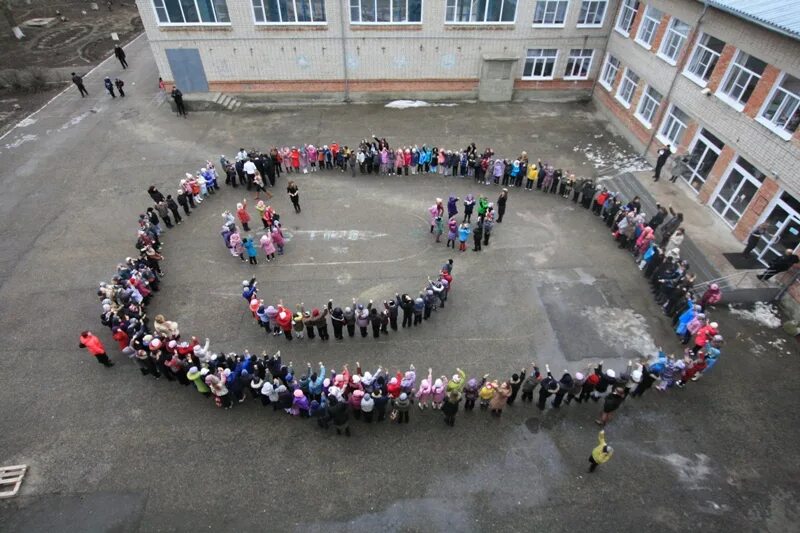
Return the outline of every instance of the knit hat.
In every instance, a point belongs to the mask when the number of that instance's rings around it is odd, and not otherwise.
[[[399,397],[400,400],[406,400],[408,397],[406,393],[401,393]]]
[[[206,376],[209,372],[209,369],[207,368],[202,368],[200,371],[200,375],[202,376]]]
[[[606,376],[610,378],[616,378],[616,374],[614,370],[613,369],[610,369],[606,370]]]
[[[392,377],[389,383],[393,385],[397,384],[397,382],[398,382],[396,377]]]
[[[242,283],[243,286],[245,287],[249,287],[249,281],[247,280],[243,280]]]
[[[460,383],[461,381],[461,376],[458,374],[454,374],[452,377],[452,381],[456,383]]]
[[[286,382],[291,383],[293,380],[293,374],[289,373],[286,376]]]
[[[361,376],[357,374],[352,376],[352,382],[355,384],[359,384],[361,381]]]
[[[149,348],[152,350],[157,350],[161,348],[162,342],[159,338],[154,338],[149,344]]]
[[[580,372],[576,372],[575,377],[576,380],[580,381],[584,379],[584,374]]]
[[[320,311],[318,308],[314,308],[312,311],[312,315],[313,317],[317,317],[320,315]]]
[[[328,388],[326,387],[330,387],[331,381],[329,378],[325,378],[323,381],[323,387]]]
[[[296,389],[293,394],[294,397],[296,398],[300,398],[304,396],[303,391],[299,389]]]
[[[718,329],[719,326],[717,322],[713,322],[709,325],[714,329]]]
[[[638,383],[641,381],[642,375],[642,371],[639,369],[637,369],[633,371],[631,375],[633,382]]]

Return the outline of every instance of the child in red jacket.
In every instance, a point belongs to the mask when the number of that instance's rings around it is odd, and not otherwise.
[[[110,362],[104,346],[98,337],[94,335],[89,331],[85,331],[80,334],[79,345],[80,348],[86,348],[88,352],[94,356],[99,363],[107,367],[114,366],[114,363]]]

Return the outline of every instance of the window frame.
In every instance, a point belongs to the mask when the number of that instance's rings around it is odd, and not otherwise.
[[[639,83],[641,81],[641,77],[628,67],[626,67],[624,71],[619,85],[615,94],[615,99],[622,105],[627,109],[631,109],[633,98]],[[622,90],[628,77],[628,73],[632,73],[637,79],[633,86],[630,96],[630,100],[627,101],[621,96]]]
[[[660,26],[664,13],[651,5],[647,5],[643,15],[643,20],[640,22],[634,42],[635,42],[648,50],[652,49],[653,42]],[[650,43],[642,39],[642,35],[646,27],[647,21],[654,21],[650,38]],[[661,16],[657,19],[651,16],[650,17],[651,11],[655,11],[659,12]]]
[[[361,6],[364,2],[373,2],[376,0],[336,0],[339,1],[347,1],[348,19],[350,25],[361,26],[383,26],[390,25],[394,26],[399,25],[419,25],[423,23],[424,13],[424,0],[419,0],[420,4],[420,21],[390,21],[386,22],[382,21],[352,21],[352,1],[359,1],[359,18],[360,20],[362,11]],[[406,5],[406,15],[409,12],[408,3],[414,0],[391,0],[390,9],[390,13],[394,14],[394,3],[400,1],[405,1]]]
[[[523,80],[546,81],[554,80],[555,78],[556,67],[560,51],[556,48],[526,48],[525,60],[523,63],[523,72],[521,78]],[[548,59],[552,58],[552,68],[550,76],[537,76],[533,75],[535,68],[535,60],[534,63],[534,68],[531,69],[531,75],[526,77],[524,73],[529,59]],[[531,50],[539,50],[543,52],[548,51],[556,51],[554,56],[542,54],[531,58],[529,54]]]
[[[613,88],[613,83],[621,67],[621,61],[608,51],[601,67],[598,81],[607,91],[611,92]],[[614,75],[611,80],[607,85],[605,81],[605,76],[607,64],[613,66],[614,70]],[[615,59],[617,64],[614,66],[610,59]]]
[[[682,50],[688,39],[691,32],[691,26],[680,19],[676,17],[671,17],[661,41],[657,55],[660,58],[672,66],[676,65]],[[674,59],[665,53],[665,50],[669,44],[673,35],[681,37],[681,34],[674,30],[674,26],[676,22],[686,25],[686,34],[682,36],[682,39],[680,43],[676,48]]]
[[[614,29],[626,38],[630,37],[630,31],[636,18],[639,13],[640,4],[639,4],[638,0],[620,0],[620,4],[618,12],[617,18],[614,24]],[[620,22],[628,12],[631,12],[630,21],[627,28],[623,30],[620,26]]]
[[[473,0],[443,0],[445,4],[444,15],[444,24],[447,25],[505,25],[512,26],[516,24],[519,8],[519,0],[514,0],[514,18],[510,21],[455,21],[457,20],[449,21],[447,18],[448,9],[450,2],[454,2],[454,14],[459,2],[470,2]],[[509,0],[488,0],[486,6],[484,16],[489,12],[489,1],[501,1],[501,7],[500,11],[502,14],[504,3]]]
[[[536,0],[534,3],[534,19],[532,23],[532,27],[547,28],[563,28],[565,26],[569,11],[569,0]],[[536,13],[540,2],[545,4],[544,14],[546,18],[548,5],[552,3],[557,5],[554,13],[554,17],[558,15],[559,4],[566,4],[563,15],[563,22],[554,22],[550,23],[546,22],[535,22]]]
[[[325,21],[299,21],[291,22],[289,21],[273,22],[266,20],[266,10],[265,3],[271,0],[248,0],[251,5],[254,24],[258,26],[323,26],[328,24],[327,17],[327,13],[324,13],[325,17]],[[261,3],[261,9],[265,19],[263,22],[259,22],[256,18],[256,7],[253,3],[257,1]],[[297,17],[297,11],[296,7],[298,3],[304,2],[308,2],[310,7],[313,20],[313,7],[312,0],[294,0],[293,4],[294,6],[295,20]],[[326,4],[323,0],[323,7],[325,8]]]
[[[589,79],[595,54],[595,49],[586,49],[583,48],[579,49],[570,49],[568,56],[563,78],[565,80],[585,80]],[[580,61],[581,67],[588,59],[588,63],[586,67],[586,74],[582,76],[568,75],[566,73],[570,66],[570,59],[576,59]],[[572,56],[572,51],[579,50],[579,55],[577,56]],[[587,56],[581,54],[587,50],[591,53]],[[575,67],[578,63],[577,62],[572,65],[572,69],[574,73]]]
[[[157,25],[166,27],[175,26],[231,26],[232,24],[230,20],[227,22],[204,22],[201,20],[198,22],[186,22],[185,12],[180,0],[176,0],[184,20],[183,22],[162,22],[159,17],[158,10],[163,9],[166,16],[169,20],[169,11],[166,6],[166,0],[149,0],[156,18]],[[212,0],[211,7],[214,13],[214,18],[218,19],[216,8]],[[198,16],[200,20],[200,10],[197,4],[197,0],[193,0]],[[158,1],[163,6],[159,9],[156,5]],[[230,19],[230,11],[228,8],[228,18]],[[227,0],[224,0],[226,4],[227,9]]]
[[[721,50],[719,53],[702,43],[703,39],[707,37],[716,39],[723,43],[723,50],[726,43],[710,34],[703,31],[696,40],[692,49],[691,54],[683,70],[683,75],[701,87],[706,87],[708,84],[708,80],[705,80],[690,70],[690,68],[694,60],[695,56],[701,48],[711,54],[716,55],[716,60],[712,69],[708,72],[708,66],[705,67],[704,72],[707,72],[709,79],[717,65],[722,52]]]
[[[647,129],[652,129],[653,123],[653,119],[655,118],[664,98],[662,94],[649,84],[646,84],[634,115]],[[650,101],[656,102],[652,109],[652,114],[648,119],[642,112],[644,105]],[[658,101],[648,93],[651,89],[660,95]]]
[[[668,144],[677,150],[680,145],[680,139],[672,140],[663,133],[665,127],[670,118],[673,117],[673,112],[676,108],[682,113],[689,116],[675,104],[671,104],[662,118],[661,123],[656,134],[656,138],[664,145]],[[688,128],[689,124],[682,121],[675,115],[674,120],[682,124],[682,128],[678,137],[683,137]]]
[[[794,93],[781,88],[781,84],[785,81],[787,77],[792,76],[788,72],[782,71],[770,91],[768,96],[764,101],[755,120],[777,135],[782,139],[786,141],[791,140],[800,127],[793,132],[788,131],[784,127],[780,127],[771,120],[765,117],[764,113],[770,105],[779,91],[783,92],[794,97],[797,101],[795,104],[795,109],[792,114],[800,112],[800,92]],[[785,104],[781,104],[780,108]]]
[[[741,49],[737,49],[736,54],[730,62],[723,77],[715,92],[715,94],[718,98],[738,111],[743,111],[747,101],[741,102],[724,92],[724,88],[730,80],[735,67],[741,70],[737,74],[737,79],[741,71],[745,71],[751,75],[750,78],[757,77],[756,84],[750,94],[751,96],[764,74],[758,74],[738,62],[743,54],[758,60],[765,64],[765,68],[767,63]]]
[[[581,0],[581,5],[578,16],[578,20],[576,24],[576,28],[601,28],[604,24],[608,12],[608,8],[609,0]],[[599,23],[592,23],[580,22],[580,17],[583,10],[583,6],[588,3],[589,4],[603,4],[603,13],[601,19]],[[587,16],[589,12],[587,8]]]

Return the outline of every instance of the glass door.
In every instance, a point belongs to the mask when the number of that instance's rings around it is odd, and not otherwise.
[[[783,193],[780,199],[773,208],[768,217],[764,221],[770,226],[767,230],[768,235],[762,236],[754,251],[761,262],[766,265],[774,259],[784,254],[786,249],[796,250],[800,243],[800,203],[793,199],[787,193]]]
[[[748,162],[742,158],[738,157],[712,203],[712,207],[732,228],[736,225],[763,182],[765,176],[757,170]]]
[[[703,128],[695,140],[694,145],[688,156],[688,160],[681,173],[682,178],[697,192],[701,189],[718,158],[721,150],[724,146],[723,142],[705,129]]]

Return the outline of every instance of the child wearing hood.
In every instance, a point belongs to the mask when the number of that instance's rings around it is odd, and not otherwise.
[[[455,249],[455,242],[458,236],[458,224],[455,217],[451,217],[448,222],[448,236],[447,245],[448,249],[452,244],[453,249]]]
[[[457,203],[459,198],[451,194],[449,197],[448,202],[447,208],[448,212],[448,219],[452,219],[458,214]]]
[[[419,390],[416,393],[419,408],[423,411],[425,407],[427,407],[432,395],[432,370],[433,369],[429,368],[427,378],[425,378],[421,381]]]
[[[362,304],[358,303],[354,297],[353,304],[356,310],[355,315],[355,320],[356,324],[359,328],[362,338],[366,338],[368,334],[368,328],[370,321],[369,313],[372,308],[372,301],[371,299],[366,307]]]
[[[521,387],[523,382],[525,381],[526,373],[524,367],[519,374],[513,373],[509,385],[511,389],[511,393],[507,401],[507,405],[512,405],[514,402]]]
[[[466,243],[472,231],[468,222],[463,222],[458,231],[459,245],[459,250],[462,252],[466,251],[467,247]]]
[[[444,222],[442,216],[436,216],[434,220],[435,224],[435,242],[439,243],[442,235],[444,231]]]
[[[386,408],[389,400],[388,396],[384,393],[380,387],[376,387],[374,391],[371,393],[371,397],[374,403],[374,410],[377,415],[377,422],[382,422],[385,418],[386,412]]]
[[[489,376],[488,375],[484,376],[483,384],[479,390],[480,406],[481,410],[487,409],[489,405],[495,394],[495,390],[497,386],[496,380],[495,382],[489,382],[485,379]]]
[[[479,391],[485,383],[488,376],[487,373],[480,382],[475,378],[470,378],[464,387],[465,411],[470,411],[474,408],[475,402],[479,396]]]
[[[466,384],[466,375],[464,371],[459,368],[456,369],[456,374],[453,375],[451,380],[446,384],[446,391],[448,394],[452,392],[458,392],[460,396]]]
[[[430,233],[434,233],[437,218],[443,216],[444,211],[443,200],[440,198],[436,198],[436,203],[430,207],[428,209],[430,217],[431,228],[430,229]]]
[[[260,240],[260,246],[265,254],[266,256],[266,261],[269,262],[274,259],[275,253],[275,247],[273,243],[273,239],[271,231],[268,228]]]
[[[507,382],[503,382],[496,390],[496,391],[489,403],[490,408],[493,416],[500,417],[504,408],[507,404],[507,400],[511,394],[511,388]]]
[[[467,222],[471,222],[471,216],[473,212],[476,202],[475,198],[472,193],[466,195],[464,202],[464,218],[462,223]]]
[[[409,394],[412,394],[416,386],[416,377],[415,368],[413,364],[411,364],[408,371],[407,370],[401,380],[401,390]]]
[[[295,416],[299,415],[303,418],[309,418],[309,402],[307,398],[304,394],[302,390],[298,388],[294,390],[293,395],[293,401],[291,410],[291,414]]]
[[[250,265],[257,265],[257,251],[254,243],[252,237],[247,236],[243,239],[242,243],[247,253]]]
[[[234,256],[238,256],[242,262],[246,261],[244,257],[244,248],[241,237],[238,232],[234,231],[229,238],[230,248],[229,246],[230,253]]]

